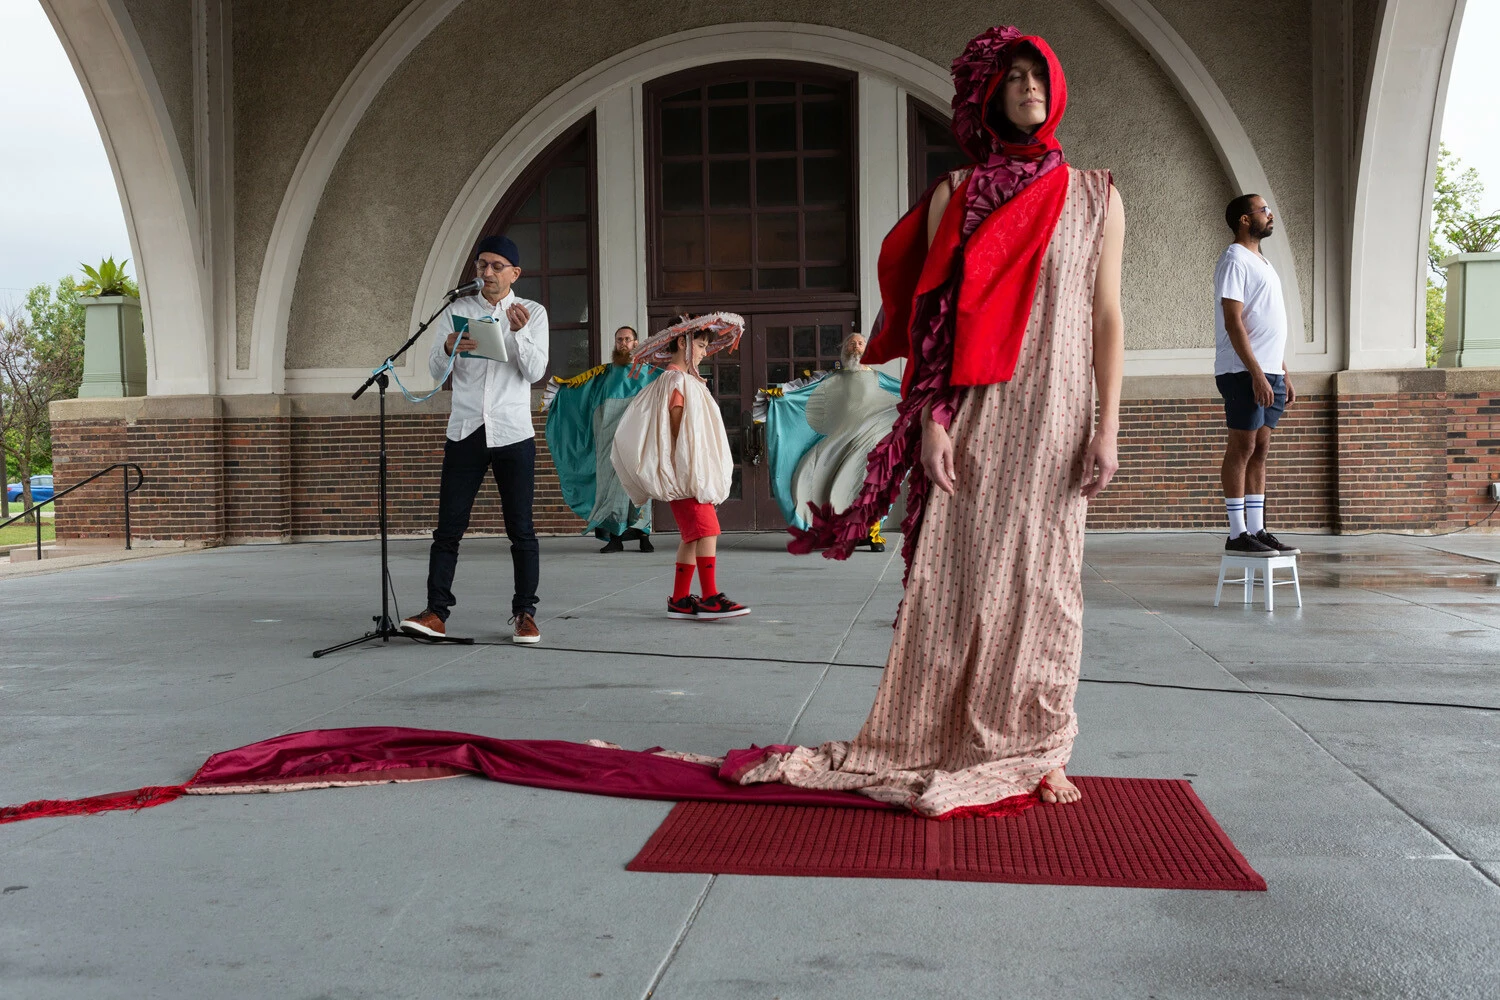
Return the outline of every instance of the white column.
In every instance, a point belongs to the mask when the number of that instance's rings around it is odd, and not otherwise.
[[[1421,368],[1425,366],[1425,261],[1436,153],[1441,131],[1441,118],[1464,0],[1387,0],[1372,55],[1369,97],[1358,156],[1351,261],[1349,369]]]
[[[644,182],[642,175],[644,131],[640,115],[641,99],[640,87],[622,87],[603,96],[595,107],[597,170],[597,214],[600,356],[607,359],[612,348],[613,331],[623,325],[631,325],[644,337],[646,331]]]
[[[880,306],[880,297],[876,265],[882,240],[898,219],[906,201],[905,92],[894,83],[883,77],[861,72],[858,81],[858,123],[859,207],[857,261],[861,302],[860,331],[869,333]]]

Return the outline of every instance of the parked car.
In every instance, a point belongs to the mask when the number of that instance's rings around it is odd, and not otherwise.
[[[53,475],[36,475],[31,477],[30,484],[33,502],[39,503],[52,498],[54,494]],[[9,484],[7,488],[7,499],[13,502],[22,499],[22,484],[18,482]]]

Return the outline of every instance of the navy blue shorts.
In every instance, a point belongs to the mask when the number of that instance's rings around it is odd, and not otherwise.
[[[1262,408],[1255,399],[1250,373],[1245,371],[1216,375],[1216,383],[1224,402],[1226,424],[1231,430],[1254,431],[1263,426],[1275,428],[1285,409],[1287,397],[1284,374],[1266,374],[1273,392],[1273,404]]]

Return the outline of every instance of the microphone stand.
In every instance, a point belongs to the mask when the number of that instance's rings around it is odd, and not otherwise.
[[[425,643],[473,644],[474,638],[449,636],[439,637],[410,635],[399,630],[389,614],[393,587],[388,564],[388,471],[386,421],[386,393],[389,382],[389,375],[398,359],[414,344],[443,311],[447,309],[458,296],[450,291],[444,304],[421,324],[405,343],[376,368],[352,396],[357,401],[372,385],[378,387],[379,405],[378,511],[381,571],[381,612],[373,617],[375,628],[361,636],[312,652],[314,658],[376,639],[386,643],[392,638],[404,638]]]

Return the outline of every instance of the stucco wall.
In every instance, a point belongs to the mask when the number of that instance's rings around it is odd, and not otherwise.
[[[403,7],[407,0],[318,0],[317,4],[297,0],[258,0],[233,4],[233,42],[235,189],[236,368],[248,368],[252,317],[261,269],[276,215],[297,163],[323,113],[359,59]]]
[[[194,69],[192,42],[192,8],[188,0],[122,0],[149,60],[164,101],[191,186],[196,189],[195,171]]]
[[[309,235],[292,307],[286,360],[289,368],[348,366],[379,358],[408,321],[412,301],[433,236],[465,180],[502,135],[540,99],[598,61],[656,37],[703,25],[744,21],[798,21],[844,28],[901,46],[945,67],[972,35],[993,23],[1017,20],[1054,44],[1069,74],[1071,105],[1061,135],[1073,164],[1113,169],[1128,208],[1126,311],[1132,348],[1199,347],[1209,344],[1207,281],[1223,241],[1221,212],[1230,192],[1211,148],[1185,104],[1149,56],[1092,0],[1049,5],[964,1],[945,5],[943,19],[907,3],[739,0],[658,4],[648,19],[636,8],[614,4],[519,2],[507,8],[504,35],[493,57],[462,64],[451,59],[453,51],[474,51],[474,32],[494,18],[493,6],[477,0],[460,8],[418,48],[384,88],[349,143],[330,181]]]
[[[1314,320],[1312,271],[1314,248],[1313,184],[1313,117],[1309,3],[1327,0],[1259,0],[1255,3],[1225,3],[1221,0],[1151,0],[1206,66],[1253,142],[1275,193],[1274,212],[1286,222],[1300,285],[1306,338],[1311,340]],[[1220,220],[1220,242],[1226,244],[1232,238]],[[1204,303],[1212,301],[1205,284]]]

